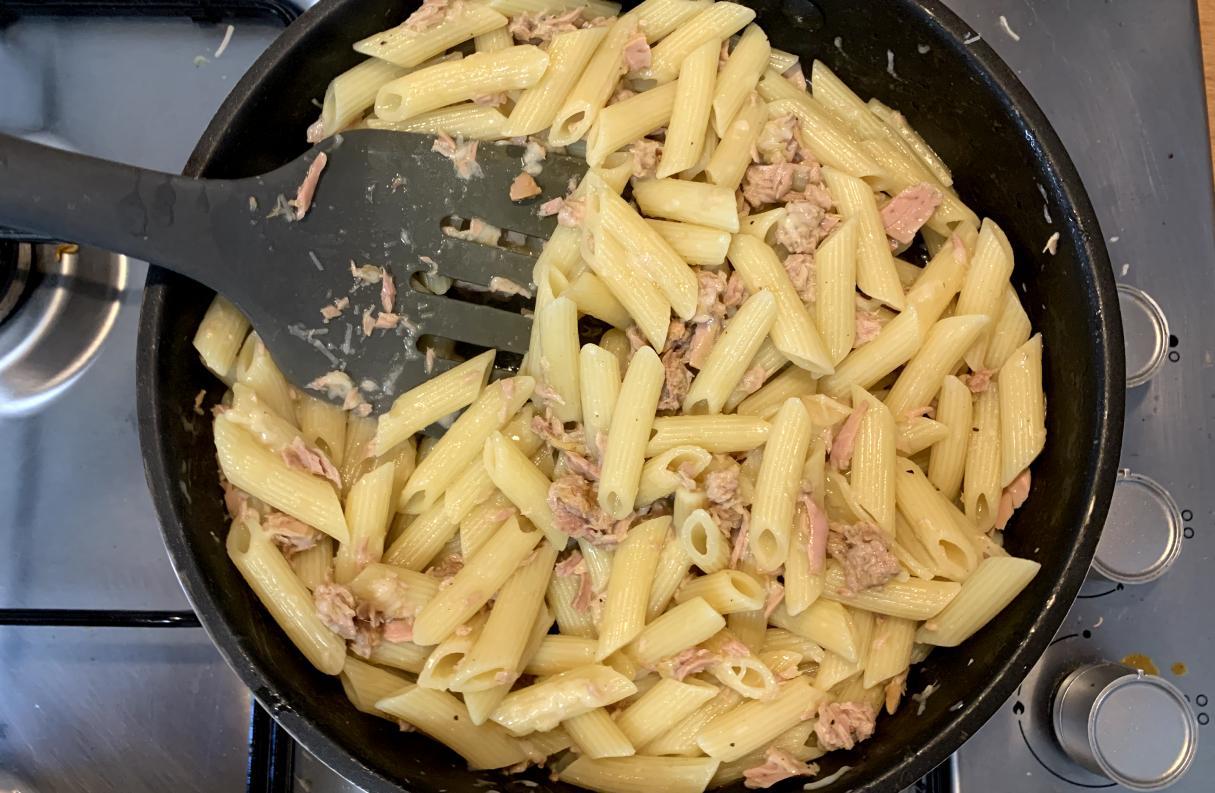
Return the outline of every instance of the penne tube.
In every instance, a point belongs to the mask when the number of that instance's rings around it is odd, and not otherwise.
[[[368,563],[379,561],[383,554],[385,538],[392,506],[394,471],[394,464],[389,462],[362,476],[351,488],[345,502],[345,516],[349,531],[349,540],[340,544],[334,560],[334,580],[341,584],[349,583]]]
[[[347,657],[341,673],[341,681],[343,689],[350,701],[358,711],[396,722],[396,717],[375,707],[375,703],[384,698],[409,690],[414,685],[406,676],[394,671],[383,669],[354,657]]]
[[[216,294],[209,306],[194,336],[193,345],[206,367],[214,374],[230,386],[234,380],[236,359],[249,332],[250,324],[243,314],[226,298]]]
[[[846,595],[843,570],[832,561],[827,568],[823,598],[843,603],[853,608],[913,620],[924,620],[931,619],[941,612],[958,593],[962,585],[952,581],[928,581],[917,579],[902,581],[895,579],[881,586]]]
[[[403,121],[429,111],[497,92],[528,88],[538,83],[549,65],[549,57],[542,49],[529,45],[521,45],[494,52],[480,52],[458,60],[446,61],[411,72],[382,86],[376,94],[375,114],[386,121]],[[433,36],[433,29],[427,36]]]
[[[898,508],[933,561],[939,575],[957,580],[965,578],[974,568],[978,560],[974,547],[955,519],[956,509],[946,497],[937,491],[918,466],[904,458],[898,458],[897,463],[896,483]]]
[[[745,30],[720,71],[712,100],[713,126],[719,136],[724,136],[729,126],[767,69],[771,50],[767,37],[758,25],[750,25]]]
[[[413,67],[475,36],[506,26],[508,18],[486,6],[470,4],[447,14],[443,20],[423,31],[413,29],[406,23],[360,40],[353,45],[354,51],[403,67]]]
[[[719,265],[724,264],[731,237],[729,232],[696,224],[654,219],[646,219],[647,224],[657,232],[684,260],[693,265]]]
[[[744,97],[744,102],[734,114],[705,168],[705,175],[710,183],[733,191],[737,190],[747,169],[752,163],[752,151],[768,118],[768,106],[753,92]],[[757,233],[756,228],[744,224],[739,230],[763,238],[763,233]],[[785,209],[771,210],[783,214]],[[764,226],[764,232],[771,226]]]
[[[617,360],[610,352],[593,343],[582,346],[579,357],[583,427],[588,449],[595,457],[601,457],[603,452],[599,447],[599,436],[607,437],[621,385],[620,369]]]
[[[669,124],[674,108],[678,84],[670,83],[641,93],[600,110],[594,125],[587,136],[587,164],[593,167],[599,167],[608,156],[652,132]]]
[[[973,399],[969,388],[956,377],[949,375],[943,379],[937,402],[936,420],[948,428],[948,436],[933,446],[930,456],[928,475],[930,481],[947,499],[954,500],[960,494],[972,426]]]
[[[860,658],[860,652],[850,616],[844,605],[819,597],[804,611],[795,616],[791,616],[783,604],[778,605],[770,617],[770,623],[814,642],[825,650],[833,652],[847,660],[855,662]]]
[[[588,262],[590,268],[602,281],[612,295],[618,300],[654,347],[659,350],[664,345],[670,319],[671,306],[661,290],[650,280],[631,265],[629,251],[611,234],[603,233],[594,235],[595,250]]]
[[[485,614],[477,614],[463,625],[461,632],[453,632],[437,645],[428,656],[422,670],[418,676],[418,686],[436,690],[452,689],[455,671],[466,658],[477,641],[485,623]]]
[[[646,461],[643,467],[635,506],[639,508],[671,495],[683,483],[700,475],[708,466],[712,460],[712,455],[706,450],[693,446],[680,446],[668,450]]]
[[[869,688],[892,678],[908,670],[915,638],[917,625],[915,621],[901,618],[879,615],[876,619],[865,665],[863,681],[864,687]]]
[[[1046,435],[1045,420],[1045,400],[1042,384],[1042,340],[1040,335],[1035,335],[1010,355],[1000,370],[999,379],[1000,483],[1001,489],[1008,486],[1038,455],[1044,447]]]
[[[849,608],[849,614],[857,641],[858,657],[857,661],[848,661],[832,652],[826,652],[820,664],[814,683],[815,687],[821,690],[828,691],[858,674],[867,664],[875,618],[873,613]]]
[[[313,591],[321,584],[331,579],[332,575],[332,563],[334,555],[334,542],[331,537],[325,536],[313,547],[295,553],[289,561],[296,574],[309,590]]]
[[[542,537],[542,532],[525,530],[516,519],[512,518],[486,543],[485,547],[456,574],[451,585],[437,594],[420,612],[414,624],[414,641],[421,646],[434,645],[446,638],[457,626],[465,622],[474,614],[498,591],[521,561],[530,553]]]
[[[937,392],[944,377],[955,369],[965,353],[989,324],[989,318],[983,315],[956,315],[936,322],[926,335],[923,345],[907,364],[883,401],[893,416],[901,417],[909,412],[926,406]]]
[[[850,473],[850,483],[857,500],[887,537],[894,537],[896,506],[896,427],[894,419],[887,407],[863,389],[853,386],[852,402],[855,407],[867,402],[869,406],[861,421],[856,435]]]
[[[345,71],[330,82],[324,96],[320,118],[323,135],[330,136],[339,132],[361,119],[367,110],[373,106],[377,91],[382,85],[404,75],[408,70],[374,56]],[[497,28],[504,33],[506,28]],[[508,35],[507,42],[513,44]]]
[[[578,79],[557,110],[549,130],[550,145],[567,146],[583,138],[596,122],[616,86],[624,65],[624,47],[637,32],[638,24],[635,14],[627,14],[615,20]]]
[[[634,323],[628,312],[598,276],[588,269],[584,269],[576,275],[573,281],[561,292],[561,296],[573,301],[579,313],[594,316],[615,327],[626,328]]]
[[[835,369],[834,373],[823,378],[818,382],[819,391],[827,396],[838,398],[848,393],[853,385],[868,389],[909,360],[922,345],[923,337],[917,311],[914,307],[910,307],[885,325],[876,338],[848,355]]]
[[[1003,556],[984,559],[975,571],[963,584],[957,595],[944,609],[919,628],[914,641],[937,646],[956,646],[970,637],[1010,604],[1035,576],[1041,566],[1037,561]]]
[[[323,622],[317,612],[312,595],[291,569],[290,565],[270,539],[247,514],[244,518],[233,521],[226,540],[227,554],[258,599],[286,634],[289,639],[317,669],[333,676],[341,672],[346,658],[346,643]]]
[[[697,744],[708,756],[721,761],[734,760],[769,744],[779,735],[804,720],[805,716],[815,712],[819,703],[825,701],[826,694],[812,687],[805,677],[801,676],[780,685],[775,697],[766,701],[758,700],[744,703],[722,715],[709,724],[697,739]]]
[[[664,368],[657,355],[651,348],[641,348],[634,356],[625,375],[613,417],[603,461],[599,487],[598,503],[603,510],[616,519],[622,519],[633,510],[644,464],[644,451],[651,429],[664,379]]]
[[[501,768],[524,762],[528,759],[521,744],[496,724],[474,725],[467,709],[459,699],[449,693],[416,686],[406,691],[383,699],[375,703],[376,708],[389,713],[450,748],[466,760],[472,769]]]
[[[802,467],[810,441],[811,426],[808,414],[800,400],[790,399],[779,410],[773,420],[771,434],[764,448],[764,454],[756,484],[751,513],[750,540],[749,547],[761,571],[772,571],[784,564],[789,551],[794,505],[801,479]]]
[[[515,571],[499,592],[489,616],[476,642],[455,670],[449,689],[466,692],[489,689],[519,675],[522,670],[522,658],[535,616],[540,610],[557,555],[557,549],[546,541],[537,548],[532,559]]]
[[[814,394],[817,387],[817,379],[808,371],[796,366],[790,366],[765,384],[757,391],[737,405],[737,414],[758,416],[769,419],[790,398],[800,398]]]
[[[679,72],[679,67],[690,54],[709,41],[721,42],[740,30],[755,18],[755,11],[745,6],[728,2],[715,2],[694,16],[653,48],[650,75],[661,83],[675,79]]]
[[[637,688],[632,682],[607,666],[592,664],[570,670],[509,693],[492,713],[490,719],[506,728],[509,733],[519,736],[551,730],[560,723],[574,717],[614,703],[636,692]]]
[[[815,254],[816,301],[815,306],[816,320],[833,365],[838,365],[852,350],[855,338],[855,294],[857,286],[857,253],[861,222],[855,218],[848,218],[820,245]]]
[[[576,576],[552,576],[546,596],[546,603],[554,615],[561,634],[577,637],[593,639],[596,635],[596,628],[589,608],[579,609],[574,604],[578,597],[580,584]]]
[[[801,300],[775,252],[761,240],[741,233],[733,238],[728,255],[730,262],[741,276],[748,290],[753,293],[765,289],[772,291],[777,305],[777,318],[771,330],[772,340],[777,349],[792,362],[818,376],[829,374],[834,371],[829,356],[811,316]]]
[[[569,734],[580,756],[595,759],[610,757],[629,757],[635,754],[635,748],[628,738],[604,708],[598,708],[566,720],[561,724]]]
[[[562,296],[555,299],[537,313],[535,331],[540,337],[539,379],[550,387],[558,397],[550,401],[549,408],[561,422],[582,421],[579,387],[579,339],[577,306],[569,298]]]
[[[731,548],[728,540],[710,514],[704,509],[694,509],[678,529],[679,541],[691,561],[704,573],[711,574],[723,569],[729,564]]]
[[[540,677],[546,677],[578,667],[594,663],[597,644],[596,640],[580,637],[557,634],[545,636],[536,652],[524,667],[524,674]]]
[[[316,448],[326,455],[335,466],[342,466],[345,443],[346,423],[346,413],[339,407],[311,395],[301,394],[296,404],[296,410],[299,421],[300,436],[306,444]],[[412,464],[408,468],[412,472]]]
[[[489,720],[489,716],[511,690],[521,672],[517,669],[502,675],[503,681],[491,688],[465,692],[463,697],[473,723],[479,725],[484,724]],[[521,657],[520,666],[533,656],[553,624],[553,618],[550,612],[542,605],[530,627]],[[529,755],[542,751],[529,738]]]
[[[686,56],[680,64],[674,102],[656,175],[660,180],[691,168],[701,157],[705,147],[707,129],[716,82],[719,45],[713,41],[706,41]]]
[[[988,218],[982,224],[971,261],[959,294],[955,311],[956,315],[974,314],[988,316],[990,323],[987,330],[966,354],[966,361],[972,370],[980,370],[985,359],[991,328],[998,324],[1013,266],[1013,257],[1010,245],[1002,230]]]
[[[720,612],[712,607],[703,598],[694,597],[685,599],[649,623],[629,647],[629,655],[641,666],[654,667],[664,659],[672,657],[707,640],[724,629],[726,624]]]
[[[548,46],[548,68],[537,84],[524,90],[515,104],[508,119],[503,137],[519,137],[536,134],[550,127],[561,105],[575,85],[608,32],[607,27],[591,27],[557,34]]]
[[[760,290],[749,297],[726,325],[724,332],[713,345],[706,360],[691,384],[683,403],[683,411],[688,414],[715,414],[721,412],[727,400],[744,376],[746,368],[773,327],[777,314],[776,300],[769,290]]]
[[[758,92],[768,103],[768,114],[772,119],[791,114],[798,119],[803,141],[819,162],[842,173],[859,178],[883,176],[883,172],[862,144],[856,140],[837,118],[808,94],[798,89],[778,74],[768,71],[758,84]]]
[[[730,569],[696,578],[684,585],[676,595],[676,601],[681,604],[697,599],[703,599],[708,606],[719,614],[728,614],[750,611],[763,608],[766,596],[766,590],[762,583],[754,577],[739,570]]]
[[[991,371],[1000,369],[1016,349],[1030,339],[1032,327],[1028,317],[1012,285],[1008,284],[1005,290],[1002,307],[999,312],[999,320],[992,328],[983,366]]]
[[[700,793],[708,787],[719,765],[717,760],[709,758],[632,756],[598,759],[579,757],[563,769],[558,775],[560,780],[600,793]]]
[[[679,446],[695,445],[714,454],[734,453],[748,451],[764,444],[770,431],[770,423],[758,417],[714,414],[703,416],[661,416],[654,419],[652,427],[653,434],[646,448],[646,455],[652,458]]]
[[[497,108],[467,102],[419,114],[400,121],[389,121],[373,116],[367,118],[365,122],[369,128],[374,129],[435,135],[444,134],[469,140],[496,140],[504,135],[508,119]]]
[[[633,746],[642,746],[657,738],[712,699],[719,692],[719,687],[691,678],[681,681],[670,678],[663,678],[624,710],[615,722]]]
[[[699,287],[696,276],[670,245],[642,219],[636,211],[615,193],[599,190],[590,197],[592,208],[606,232],[616,238],[627,253],[641,264],[647,278],[653,281],[669,302],[676,315],[686,320],[695,314]],[[618,299],[624,304],[624,298],[617,294]],[[665,343],[665,336],[658,346]]]
[[[728,687],[723,687],[707,702],[673,726],[663,734],[639,749],[641,754],[660,756],[698,756],[702,754],[695,740],[706,726],[719,716],[737,707],[744,699],[741,694]]]
[[[905,309],[905,299],[871,187],[861,179],[831,168],[827,168],[823,170],[824,182],[835,200],[837,209],[845,220],[854,220],[857,224],[856,281],[860,291],[898,311]]]
[[[950,428],[943,423],[921,416],[917,416],[896,424],[896,449],[902,456],[911,457],[947,439],[950,435]]]
[[[294,402],[291,397],[291,387],[273,361],[268,351],[255,331],[248,335],[236,359],[235,366],[235,379],[255,393],[260,401],[268,408],[291,425],[297,424]]]
[[[706,183],[685,181],[680,179],[637,180],[633,187],[633,197],[644,215],[706,226],[736,233],[739,227],[736,203],[733,191],[728,188]]]
[[[405,671],[416,675],[422,671],[426,660],[433,648],[423,648],[411,642],[392,642],[382,641],[372,648],[368,660],[382,667],[388,667]],[[350,665],[352,658],[347,658],[347,669]]]
[[[652,623],[667,607],[691,567],[691,560],[677,536],[667,537],[667,544],[662,546],[662,552],[659,556],[659,566],[654,573],[654,582],[650,586],[650,600],[645,607],[645,624]]]
[[[966,516],[976,523],[983,531],[990,529],[994,524],[1000,498],[1002,494],[1001,479],[1002,470],[1001,401],[999,384],[993,382],[986,390],[976,396],[973,408],[971,430],[969,434],[963,481],[962,499]]]
[[[338,497],[329,481],[289,466],[278,456],[262,445],[249,433],[222,414],[215,418],[213,425],[217,455],[222,473],[231,484],[270,506],[327,534],[339,542],[349,541],[349,531]]]
[[[633,527],[616,551],[607,588],[599,628],[598,660],[602,660],[634,640],[643,631],[651,584],[670,524],[669,516],[652,519]]]
[[[431,507],[439,498],[447,487],[463,473],[481,455],[483,447],[493,432],[502,429],[531,395],[535,380],[526,376],[500,380],[489,385],[474,402],[455,422],[438,442],[426,458],[420,461],[401,494],[398,511],[414,514],[420,513]]]

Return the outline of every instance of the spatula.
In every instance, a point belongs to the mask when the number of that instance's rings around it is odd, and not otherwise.
[[[245,314],[289,382],[312,393],[343,402],[341,389],[321,389],[328,372],[343,371],[375,413],[385,410],[396,396],[452,365],[456,356],[427,354],[425,344],[441,351],[489,348],[522,355],[527,349],[531,320],[521,312],[521,298],[504,299],[512,291],[530,297],[532,271],[540,245],[553,232],[555,218],[538,216],[539,203],[565,195],[586,166],[580,159],[549,153],[535,179],[543,193],[516,203],[508,199],[509,186],[522,171],[521,146],[481,144],[475,157],[483,175],[460,179],[447,156],[432,150],[433,137],[398,132],[358,130],[328,139],[281,168],[264,175],[235,180],[196,179],[160,173],[57,150],[0,135],[0,224],[126,254],[188,276],[225,296]],[[471,222],[511,231],[496,245],[479,242],[464,228]],[[320,172],[313,199],[293,204],[310,168]],[[396,294],[383,286],[383,276],[391,277]],[[454,279],[456,288],[444,292],[445,279]]]

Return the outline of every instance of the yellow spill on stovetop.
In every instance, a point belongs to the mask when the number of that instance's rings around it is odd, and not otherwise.
[[[1159,670],[1151,658],[1144,654],[1132,653],[1122,657],[1121,662],[1125,665],[1139,669],[1148,674],[1155,675],[1159,675]]]

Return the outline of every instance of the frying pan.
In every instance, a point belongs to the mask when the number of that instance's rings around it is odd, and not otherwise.
[[[1021,596],[990,625],[958,648],[938,650],[910,676],[909,691],[939,685],[920,716],[913,702],[880,719],[877,734],[850,753],[832,753],[821,763],[826,774],[845,764],[853,767],[827,791],[897,791],[925,774],[961,745],[1003,704],[1052,638],[1084,579],[1106,514],[1118,461],[1124,406],[1123,343],[1113,278],[1097,220],[1074,167],[1043,114],[1008,68],[962,22],[935,0],[759,0],[751,2],[774,47],[824,61],[864,97],[874,96],[902,111],[953,168],[957,190],[970,205],[1001,223],[1018,257],[1013,279],[1035,328],[1044,333],[1048,442],[1034,469],[1034,488],[1005,535],[1009,552],[1040,561],[1043,569]],[[146,468],[170,557],[203,625],[234,670],[285,728],[335,771],[368,790],[456,791],[509,785],[498,773],[471,774],[457,756],[419,734],[403,734],[387,722],[358,713],[345,700],[338,681],[314,670],[262,609],[226,556],[223,540],[228,525],[217,484],[218,473],[209,425],[192,414],[194,394],[205,388],[212,403],[222,390],[200,364],[190,341],[212,296],[205,288],[152,267],[144,296],[138,350],[139,421]],[[401,21],[417,3],[406,0],[324,0],[288,28],[241,80],[208,127],[186,167],[188,175],[231,178],[269,171],[305,149],[304,131],[330,78],[360,60],[348,44]],[[535,769],[524,775],[544,790],[574,790]],[[1058,255],[1039,254],[1049,235],[1059,231]],[[804,779],[792,779],[776,789],[800,789]]]

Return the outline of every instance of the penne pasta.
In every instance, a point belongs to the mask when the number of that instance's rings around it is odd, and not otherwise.
[[[701,158],[706,142],[706,134],[717,77],[718,44],[710,39],[691,52],[680,63],[674,101],[669,124],[665,135],[663,152],[656,174],[660,181],[690,168]]]

